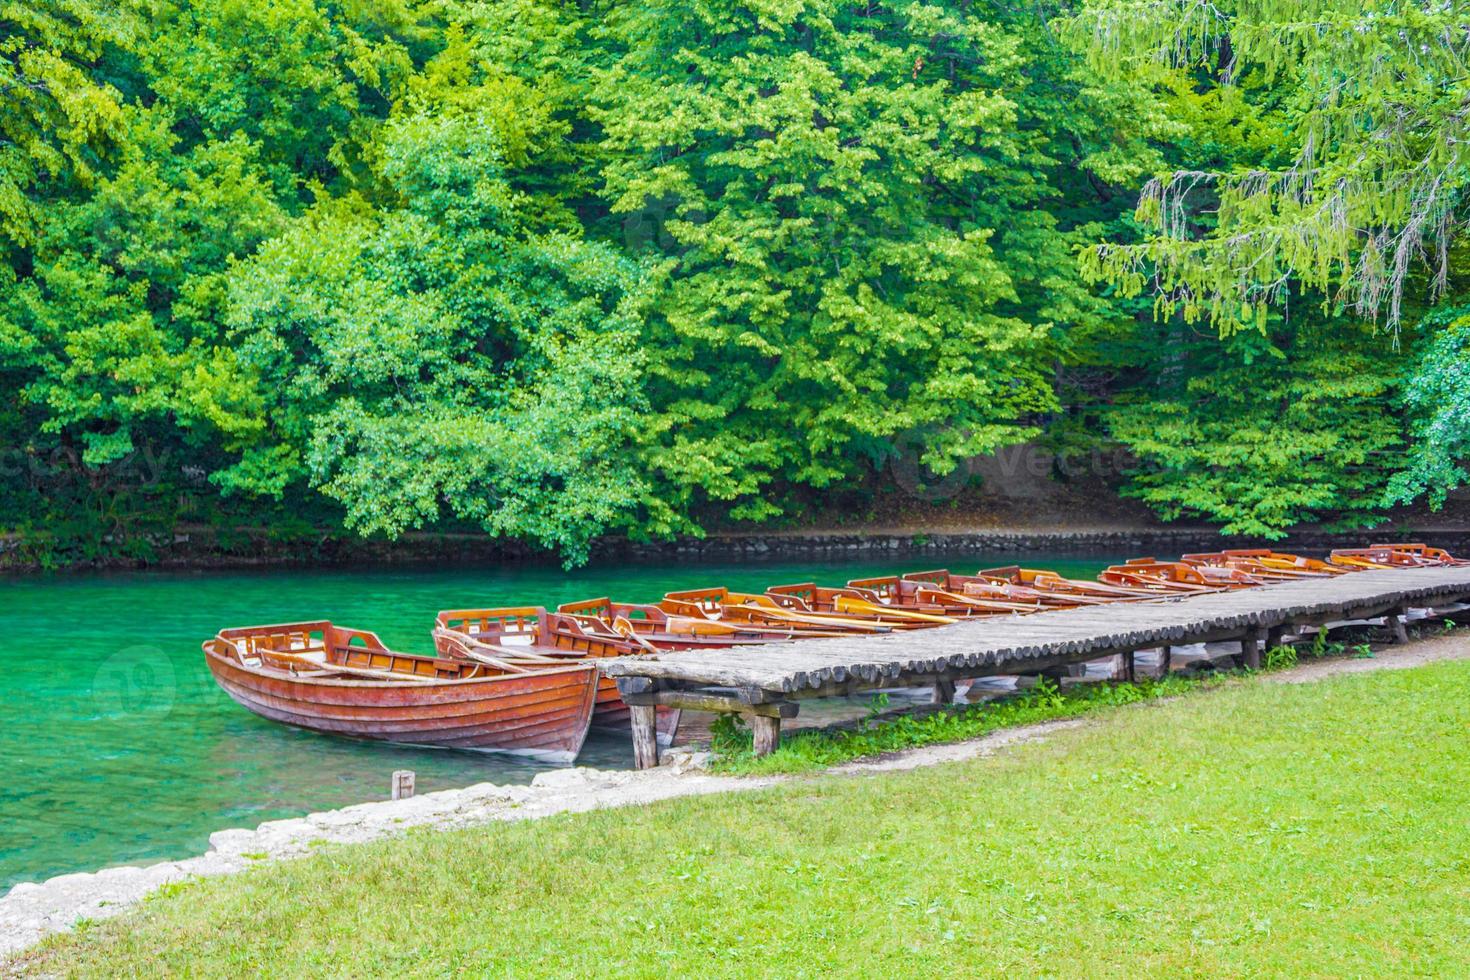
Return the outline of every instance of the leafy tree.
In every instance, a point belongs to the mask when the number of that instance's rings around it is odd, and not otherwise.
[[[1470,4],[1446,3],[1244,0],[1215,4],[1183,0],[1089,0],[1061,22],[1064,31],[1103,75],[1174,87],[1185,77],[1203,93],[1231,98],[1247,128],[1265,137],[1248,152],[1177,163],[1146,185],[1137,214],[1148,233],[1140,242],[1112,241],[1085,252],[1084,272],[1131,295],[1152,291],[1157,314],[1206,319],[1226,334],[1244,325],[1265,329],[1269,309],[1307,293],[1321,298],[1323,313],[1344,312],[1342,337],[1356,339],[1355,355],[1380,363],[1376,376],[1403,372],[1386,354],[1370,349],[1388,340],[1363,334],[1348,318],[1383,321],[1397,348],[1402,323],[1413,324],[1418,297],[1452,295],[1466,213],[1465,103],[1470,94]],[[1409,332],[1409,346],[1423,350],[1401,384],[1399,404],[1414,419],[1405,470],[1388,481],[1382,503],[1407,502],[1425,494],[1436,507],[1466,476],[1460,461],[1469,444],[1454,393],[1463,372],[1457,298],[1447,298],[1443,309]],[[1324,383],[1333,384],[1335,363],[1322,363]],[[1386,418],[1399,407],[1375,395]]]
[[[1416,433],[1395,497],[1437,496],[1461,479],[1469,413],[1459,408],[1464,290],[1453,274],[1462,204],[1463,5],[1103,0],[997,3],[691,2],[206,0],[0,0],[0,389],[0,505],[11,524],[74,528],[98,541],[191,518],[279,524],[287,513],[371,533],[470,522],[578,557],[597,533],[665,534],[713,518],[761,519],[877,492],[883,462],[917,444],[930,471],[1042,432],[1061,450],[1111,438],[1144,463],[1129,486],[1160,511],[1264,534],[1305,519],[1368,521],[1405,413]],[[1402,354],[1356,324],[1374,314],[1404,329]],[[1415,297],[1439,289],[1442,307],[1417,326]],[[1199,317],[1222,328],[1205,338],[1187,326]],[[1302,316],[1307,297],[1327,296],[1328,307]]]
[[[141,516],[166,526],[175,518],[181,458],[196,472],[216,466],[219,435],[199,408],[198,380],[229,355],[221,346],[228,265],[280,231],[310,183],[334,182],[354,155],[345,148],[354,136],[371,132],[374,84],[384,86],[403,47],[390,31],[414,19],[395,16],[393,4],[374,5],[370,30],[350,11],[327,17],[310,4],[281,0],[253,4],[155,5],[78,0],[0,7],[0,87],[9,89],[0,107],[0,270],[0,377],[15,403],[4,415],[4,443],[31,461],[1,487],[8,511],[53,527],[87,511],[99,516],[92,532],[123,534],[122,524]],[[154,461],[140,473],[139,454]]]
[[[593,536],[628,523],[648,494],[634,451],[643,400],[636,268],[608,249],[558,234],[536,235],[524,231],[519,200],[504,177],[497,134],[483,114],[466,113],[396,118],[385,128],[372,156],[397,207],[372,209],[352,199],[321,205],[232,275],[230,321],[239,362],[228,366],[211,412],[241,455],[238,463],[213,478],[227,489],[278,494],[303,475],[345,507],[347,523],[360,531],[395,534],[450,514],[479,522],[493,533],[533,540],[577,559]]]
[[[307,0],[216,0],[206,3],[166,1],[157,7],[157,33],[143,51],[143,67],[154,95],[170,107],[175,132],[186,142],[243,139],[260,148],[260,167],[284,199],[356,174],[362,163],[355,159],[421,62],[435,51],[443,25],[429,19],[431,5],[418,0],[386,0],[369,4],[330,4]]]
[[[1051,367],[1057,318],[1095,309],[1071,273],[1070,238],[1043,206],[1054,195],[1051,129],[1019,101],[1029,92],[1021,29],[1042,26],[1026,18],[1008,26],[996,8],[900,2],[858,5],[825,0],[797,5],[652,1],[607,5],[600,35],[614,55],[591,86],[609,157],[604,189],[615,215],[658,226],[640,237],[658,261],[647,340],[657,418],[649,464],[686,508],[706,499],[734,502],[733,516],[759,519],[780,511],[765,489],[780,482],[820,487],[851,479],[892,452],[896,439],[915,430],[925,433],[924,464],[943,474],[959,459],[1029,437],[1036,414],[1052,407]]]
[[[1470,480],[1465,461],[1470,455],[1470,307],[1461,296],[1428,314],[1416,327],[1429,338],[1403,385],[1403,401],[1410,418],[1411,440],[1407,455],[1407,464],[1388,484],[1384,503],[1406,503],[1425,497],[1434,508],[1442,507],[1450,491]]]
[[[1086,273],[1134,294],[1151,287],[1161,313],[1206,320],[1227,332],[1242,325],[1263,327],[1268,305],[1284,306],[1298,282],[1365,319],[1383,318],[1392,330],[1400,324],[1405,283],[1422,258],[1430,262],[1435,288],[1443,290],[1449,271],[1449,248],[1464,226],[1467,183],[1465,103],[1470,96],[1470,3],[1387,0],[1087,0],[1079,11],[1061,19],[1064,30],[1099,72],[1150,81],[1175,68],[1190,72],[1205,86],[1237,87],[1270,113],[1280,149],[1242,166],[1176,169],[1147,184],[1137,214],[1151,233],[1143,242],[1099,244],[1087,253]],[[1215,222],[1197,223],[1201,210],[1214,211]]]
[[[1352,328],[1319,318],[1301,318],[1291,327],[1273,320],[1271,335],[1248,330],[1223,340],[1206,336],[1187,343],[1185,331],[1155,328],[1162,348],[1169,350],[1153,388],[1135,389],[1107,414],[1110,432],[1141,461],[1125,492],[1146,501],[1165,518],[1200,517],[1222,524],[1222,533],[1278,539],[1289,526],[1324,518],[1346,526],[1372,525],[1381,502],[1382,487],[1399,463],[1402,427],[1390,409],[1398,376],[1392,356],[1365,327]]]
[[[34,241],[42,203],[61,191],[89,187],[103,158],[113,149],[123,127],[122,93],[93,67],[105,55],[126,51],[139,24],[139,12],[133,3],[96,4],[78,0],[38,0],[26,3],[0,2],[0,259],[16,246],[25,247]]]

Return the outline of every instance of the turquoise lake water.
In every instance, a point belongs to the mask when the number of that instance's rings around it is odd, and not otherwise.
[[[105,866],[185,857],[205,850],[210,832],[386,797],[392,770],[414,769],[420,793],[482,781],[527,782],[544,767],[510,757],[362,743],[307,733],[265,721],[235,704],[215,686],[202,660],[199,645],[221,627],[325,619],[378,632],[389,645],[411,652],[432,652],[428,631],[439,608],[558,603],[610,594],[625,601],[654,601],[670,590],[722,584],[743,592],[807,579],[836,585],[853,578],[945,564],[962,572],[1008,560],[967,558],[874,562],[598,566],[567,573],[558,567],[517,565],[484,568],[97,574],[0,579],[0,755],[6,770],[0,789],[0,893],[16,882]],[[632,764],[627,737],[592,734],[578,764],[617,768]],[[1108,562],[1030,558],[1024,564],[1090,577]]]

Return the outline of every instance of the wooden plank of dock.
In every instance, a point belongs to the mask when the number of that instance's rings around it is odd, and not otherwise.
[[[1071,663],[1150,648],[1227,639],[1241,639],[1248,659],[1257,662],[1263,647],[1284,628],[1387,615],[1399,636],[1404,609],[1448,603],[1470,596],[1470,567],[1422,567],[1365,571],[1336,577],[1309,579],[1225,592],[972,619],[935,629],[868,636],[801,640],[719,650],[679,651],[599,662],[599,669],[616,679],[625,701],[638,706],[665,705],[738,712],[759,720],[763,749],[775,748],[781,718],[795,716],[797,700],[903,686],[951,685],[956,679],[1034,672]],[[635,754],[641,765],[656,764],[657,753],[644,746]]]

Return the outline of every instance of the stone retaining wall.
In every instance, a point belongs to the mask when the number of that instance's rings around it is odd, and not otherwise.
[[[712,535],[703,539],[682,538],[673,542],[640,543],[625,541],[601,541],[594,553],[596,557],[647,561],[694,558],[709,561],[727,561],[858,558],[876,560],[888,556],[908,558],[927,555],[1024,556],[1061,556],[1111,558],[1151,555],[1167,559],[1184,553],[1236,548],[1263,547],[1309,554],[1325,553],[1335,548],[1354,547],[1378,540],[1420,540],[1456,553],[1470,554],[1470,531],[1366,531],[1344,532],[1304,531],[1275,542],[1225,537],[1212,528],[1142,528],[1092,531],[981,531],[913,533],[828,532]]]
[[[1210,551],[1230,547],[1271,547],[1310,554],[1382,540],[1421,540],[1456,553],[1470,554],[1470,530],[1302,531],[1276,542],[1224,537],[1211,527],[1074,530],[890,532],[754,532],[713,534],[704,538],[682,537],[672,541],[636,542],[623,538],[604,538],[593,544],[593,562],[748,561],[910,558],[973,555],[979,558],[1057,556],[1112,558],[1151,555],[1167,558],[1194,551]],[[209,529],[183,531],[151,541],[154,557],[147,562],[122,557],[89,561],[72,567],[126,567],[203,568],[350,564],[449,565],[552,560],[550,556],[523,543],[470,534],[409,534],[393,542],[327,534],[316,538],[279,541],[267,534],[231,535],[226,545]],[[18,537],[0,535],[0,570],[22,572],[39,570]]]

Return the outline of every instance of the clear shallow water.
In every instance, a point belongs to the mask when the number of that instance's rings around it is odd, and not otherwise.
[[[18,882],[114,864],[151,862],[203,852],[210,832],[386,797],[392,770],[414,769],[420,793],[483,781],[526,782],[545,768],[513,757],[361,743],[302,732],[258,718],[230,700],[212,683],[199,646],[220,627],[321,619],[377,631],[389,645],[411,652],[433,652],[428,637],[434,615],[441,608],[563,602],[609,594],[628,601],[653,601],[669,590],[723,584],[737,590],[758,591],[768,585],[811,580],[827,583],[946,562],[932,557],[905,561],[596,567],[565,574],[560,568],[519,565],[487,568],[109,574],[0,579],[0,756],[6,772],[0,784],[0,892]],[[626,736],[592,734],[578,762],[605,768],[632,765]],[[1090,577],[1107,562],[1029,558],[1025,563]],[[948,561],[957,572],[1007,562],[970,557]]]

